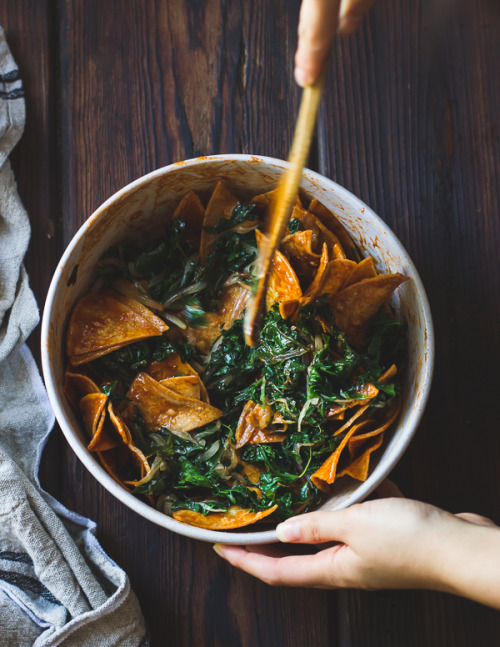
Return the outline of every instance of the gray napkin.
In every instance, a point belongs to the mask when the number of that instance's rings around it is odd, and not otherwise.
[[[22,134],[25,118],[23,91],[17,68],[6,44],[4,32],[0,27],[0,644],[4,647],[46,646],[133,647],[148,645],[145,626],[139,606],[125,573],[104,553],[96,539],[94,523],[67,510],[40,487],[37,475],[41,451],[54,422],[46,393],[33,357],[24,342],[38,322],[38,310],[22,263],[28,244],[30,232],[28,217],[20,201],[8,156]]]

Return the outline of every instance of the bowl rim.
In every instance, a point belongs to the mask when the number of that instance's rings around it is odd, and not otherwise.
[[[208,542],[238,545],[278,542],[275,530],[248,532],[231,532],[202,529],[179,522],[138,499],[119,485],[87,450],[72,428],[60,404],[55,385],[59,378],[55,373],[50,358],[50,328],[54,300],[66,269],[66,265],[78,243],[99,216],[113,203],[150,181],[181,168],[215,162],[234,160],[271,166],[284,170],[289,165],[286,161],[266,156],[242,154],[219,154],[188,159],[159,168],[136,179],[117,191],[98,207],[80,227],[71,240],[58,263],[49,287],[44,307],[41,328],[41,351],[42,369],[48,395],[58,423],[69,444],[82,463],[103,487],[122,503],[146,519],[162,527],[187,537]],[[355,195],[329,178],[309,169],[305,168],[302,175],[314,183],[330,185],[340,199],[345,200],[361,210],[382,227],[391,243],[405,259],[420,299],[423,325],[426,331],[421,397],[410,413],[406,424],[407,430],[398,447],[397,453],[384,463],[379,462],[366,481],[360,484],[353,493],[339,504],[336,509],[341,509],[361,501],[374,491],[392,470],[404,453],[414,435],[422,417],[430,392],[434,367],[434,331],[429,302],[421,279],[407,251],[388,225],[367,205]]]

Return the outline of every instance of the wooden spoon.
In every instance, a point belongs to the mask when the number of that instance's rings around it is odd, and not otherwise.
[[[264,246],[259,258],[257,274],[257,289],[246,310],[243,329],[246,343],[252,347],[257,341],[260,321],[265,304],[271,264],[276,250],[284,234],[298,190],[303,168],[308,156],[323,88],[325,75],[324,71],[315,83],[304,88],[303,92],[292,145],[288,160],[290,165],[281,178],[275,200],[271,206]]]

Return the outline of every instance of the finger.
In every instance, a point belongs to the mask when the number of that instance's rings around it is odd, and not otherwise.
[[[352,34],[359,26],[364,16],[374,3],[374,0],[342,0],[340,11],[338,31],[341,35],[346,36]]]
[[[454,515],[461,518],[471,523],[478,525],[490,527],[499,527],[492,520],[488,518],[478,514],[465,512],[466,513],[459,513]]]
[[[293,517],[278,525],[276,529],[278,539],[283,542],[293,542],[313,544],[321,544],[333,541],[344,541],[346,532],[345,521],[346,516],[349,514],[349,510],[337,510],[335,511],[319,511]]]
[[[297,83],[302,86],[313,84],[319,75],[336,33],[338,22],[338,15],[340,0],[303,0],[300,11],[298,33],[298,46],[295,58],[295,78]]]
[[[248,573],[273,586],[278,586],[334,588],[336,558],[341,546],[334,547],[315,555],[297,556],[288,556],[276,558],[256,552],[251,552],[239,547],[216,544],[213,549],[222,557],[234,566]]]
[[[377,488],[375,491],[377,495],[381,498],[404,498],[403,494],[399,488],[394,482],[389,479],[385,479]]]

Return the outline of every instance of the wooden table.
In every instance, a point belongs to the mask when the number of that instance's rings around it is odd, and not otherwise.
[[[500,521],[500,445],[498,384],[500,312],[500,3],[496,0],[379,0],[357,35],[334,45],[316,142],[308,166],[336,180],[367,202],[390,225],[412,256],[428,291],[436,329],[437,362],[431,399],[417,436],[392,476],[407,495],[456,511],[476,511]],[[41,306],[58,258],[81,223],[111,194],[135,178],[171,162],[208,153],[229,152],[259,153],[282,158],[288,153],[300,93],[292,78],[299,0],[0,0],[0,19],[24,80],[27,106],[26,133],[12,156],[20,191],[34,227],[26,263]],[[128,572],[147,619],[153,646],[303,647],[307,646],[482,647],[500,644],[500,617],[496,612],[453,596],[421,592],[338,592],[273,589],[231,568],[214,554],[210,546],[176,536],[135,515],[109,495],[81,465],[58,430],[54,431],[43,456],[42,483],[66,505],[99,522],[98,537],[109,554]],[[30,342],[38,352],[38,330]]]

